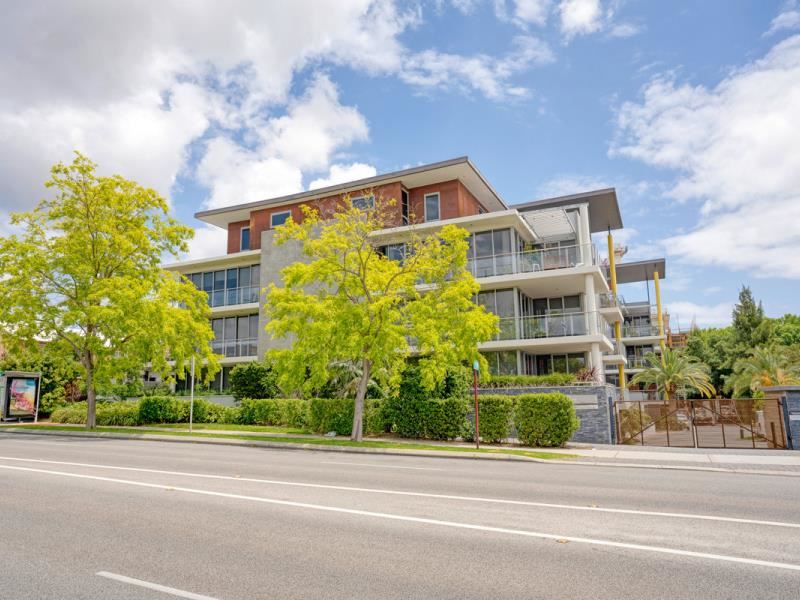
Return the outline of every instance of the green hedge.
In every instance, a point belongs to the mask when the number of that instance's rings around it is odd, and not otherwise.
[[[568,441],[580,426],[580,422],[576,415],[572,400],[564,394],[558,393],[549,393],[545,394],[529,394],[517,396],[514,420],[519,440],[525,445],[541,447],[554,447],[561,446]]]
[[[480,381],[479,386],[483,388],[497,388],[520,387],[543,386],[562,386],[574,383],[576,379],[575,375],[564,373],[552,373],[544,375],[498,375],[492,376],[490,381]]]
[[[139,403],[139,418],[142,423],[156,424],[169,423],[177,423],[188,422],[189,416],[190,402],[172,397],[158,396],[151,396],[140,399]],[[201,422],[202,408],[198,412],[197,407],[199,401],[195,401],[195,421]]]
[[[261,425],[284,426],[303,428],[308,424],[309,401],[296,399],[243,399],[239,408],[239,423],[249,425]]]
[[[136,426],[141,424],[139,413],[139,402],[115,402],[107,403],[99,402],[96,407],[96,422],[98,426]],[[87,406],[86,402],[78,402],[54,410],[50,417],[52,422],[70,424],[86,424]]]
[[[487,395],[479,395],[480,425],[481,440],[490,443],[499,443],[510,437],[515,405],[513,396],[503,395]],[[474,440],[474,420],[469,420],[468,429],[464,439]],[[470,413],[474,412],[474,403],[472,403]]]
[[[414,438],[425,438],[441,440],[453,439],[463,436],[467,427],[467,416],[469,412],[469,401],[464,397],[441,399],[435,399],[414,397],[410,398],[402,398],[398,396],[387,400],[384,409],[386,423],[399,437]]]
[[[309,401],[308,414],[308,428],[312,431],[318,433],[327,433],[333,431],[340,435],[350,435],[352,431],[352,424],[354,409],[354,401],[350,399],[324,399],[316,398]],[[365,402],[364,413],[362,421],[364,434],[378,434],[384,432],[386,428],[384,413],[384,401],[376,399],[367,399]]]

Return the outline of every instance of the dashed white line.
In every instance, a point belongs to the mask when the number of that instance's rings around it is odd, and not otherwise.
[[[598,539],[554,534],[517,529],[505,528],[371,511],[245,495],[121,479],[75,473],[6,465],[0,465],[0,469],[38,473],[73,478],[107,482],[146,488],[164,490],[283,506],[404,522],[526,537],[547,540],[565,541],[580,544],[609,547],[661,554],[672,555],[796,571],[800,572],[800,565],[672,548],[620,542]]]
[[[667,512],[566,504],[446,494],[323,484],[208,474],[130,467],[15,457],[4,457],[0,456],[0,460],[92,468],[133,472],[137,472],[217,480],[224,480],[282,486],[378,494],[428,498],[461,501],[522,506],[593,512],[687,519],[800,529],[800,523],[786,522],[700,514]]]
[[[124,583],[157,591],[175,596],[192,600],[217,600],[211,596],[203,595],[142,580],[133,578],[126,576],[105,571],[100,571],[95,575]]]
[[[366,463],[349,462],[339,461],[319,461],[324,464],[358,466],[385,469],[403,469],[412,470],[435,471],[443,471],[446,469],[439,468],[419,467],[388,465],[381,465]]]

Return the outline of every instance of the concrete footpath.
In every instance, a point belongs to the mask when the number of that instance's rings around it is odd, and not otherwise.
[[[546,460],[511,454],[468,452],[470,444],[434,442],[423,440],[390,440],[395,443],[412,445],[422,443],[428,446],[439,446],[442,450],[426,450],[415,448],[375,448],[328,445],[323,446],[310,443],[287,443],[269,438],[283,437],[319,439],[320,436],[280,434],[264,432],[238,432],[218,430],[203,430],[197,433],[219,435],[214,437],[165,435],[167,431],[175,432],[181,430],[152,427],[142,429],[142,434],[99,432],[89,432],[77,427],[74,431],[48,431],[7,426],[0,428],[0,435],[17,435],[24,434],[53,436],[109,438],[180,443],[239,446],[247,446],[348,453],[440,457],[470,459],[525,461],[595,466],[730,472],[800,477],[800,452],[775,450],[667,448],[620,445],[569,444],[564,448],[490,447],[498,449],[539,451],[565,455],[563,460]],[[237,433],[264,439],[235,439]],[[459,448],[457,452],[446,452],[453,447]]]

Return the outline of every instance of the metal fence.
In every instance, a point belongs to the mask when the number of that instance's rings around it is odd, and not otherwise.
[[[760,399],[717,399],[702,400],[673,400],[667,403],[661,401],[629,400],[617,402],[615,410],[618,443],[678,447],[775,449],[786,449],[786,436],[781,399],[772,398]]]

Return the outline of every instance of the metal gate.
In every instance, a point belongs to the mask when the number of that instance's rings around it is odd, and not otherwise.
[[[615,403],[615,411],[618,443],[656,446],[717,448],[785,449],[787,445],[782,402],[780,398],[748,399],[717,399],[702,400],[672,400],[668,403],[656,400],[620,401]]]

